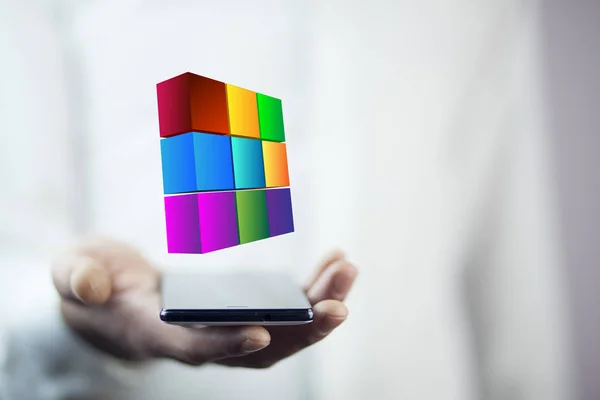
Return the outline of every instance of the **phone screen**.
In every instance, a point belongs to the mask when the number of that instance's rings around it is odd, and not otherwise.
[[[235,273],[166,273],[162,281],[163,308],[171,310],[212,310],[235,309],[307,309],[311,306],[299,285],[292,280],[288,275],[269,272],[237,272]]]

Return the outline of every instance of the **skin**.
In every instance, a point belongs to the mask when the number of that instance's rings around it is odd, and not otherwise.
[[[291,355],[325,338],[347,318],[348,311],[343,301],[352,287],[358,271],[339,250],[331,252],[316,269],[304,289],[313,307],[314,322],[306,325],[271,327],[250,326],[242,327],[211,327],[193,329],[165,324],[159,320],[160,301],[159,282],[161,272],[133,248],[123,243],[104,238],[91,238],[77,243],[59,255],[52,265],[53,282],[61,298],[62,314],[67,324],[81,337],[93,346],[109,354],[125,360],[140,361],[158,358],[167,358],[193,365],[199,365],[209,362],[225,365],[252,368],[266,368]]]

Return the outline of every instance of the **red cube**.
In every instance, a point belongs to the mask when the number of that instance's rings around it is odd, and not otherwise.
[[[225,83],[187,72],[157,84],[160,136],[169,137],[189,132],[204,132],[227,135],[230,133],[227,102],[226,87]]]

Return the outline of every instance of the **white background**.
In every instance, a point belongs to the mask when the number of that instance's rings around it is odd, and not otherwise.
[[[286,269],[300,278],[308,274],[323,253],[334,246],[344,248],[362,271],[349,301],[350,317],[343,327],[324,343],[265,372],[206,367],[195,369],[162,362],[142,375],[143,385],[132,391],[132,398],[198,398],[221,399],[474,399],[570,399],[570,365],[557,229],[540,70],[539,7],[537,1],[355,1],[220,1],[3,1],[0,16],[0,115],[2,142],[0,149],[0,240],[3,299],[32,299],[30,293],[51,293],[45,269],[55,248],[82,231],[113,235],[142,248],[147,255],[164,267],[192,268],[237,266]],[[201,256],[166,255],[163,214],[155,84],[186,70],[283,98],[296,228],[295,234]]]

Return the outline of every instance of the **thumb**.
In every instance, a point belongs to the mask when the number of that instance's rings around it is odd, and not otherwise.
[[[154,342],[157,347],[156,355],[174,359],[190,365],[198,365],[219,359],[244,356],[258,351],[268,346],[271,340],[269,332],[262,326],[222,327],[216,326],[192,329],[178,326],[163,324],[162,329],[153,330],[156,335]]]
[[[62,298],[76,301],[82,303],[92,305],[101,305],[107,302],[112,292],[112,286],[110,277],[106,269],[96,260],[90,256],[79,254],[69,254],[57,259],[52,268],[52,275],[55,286]]]

